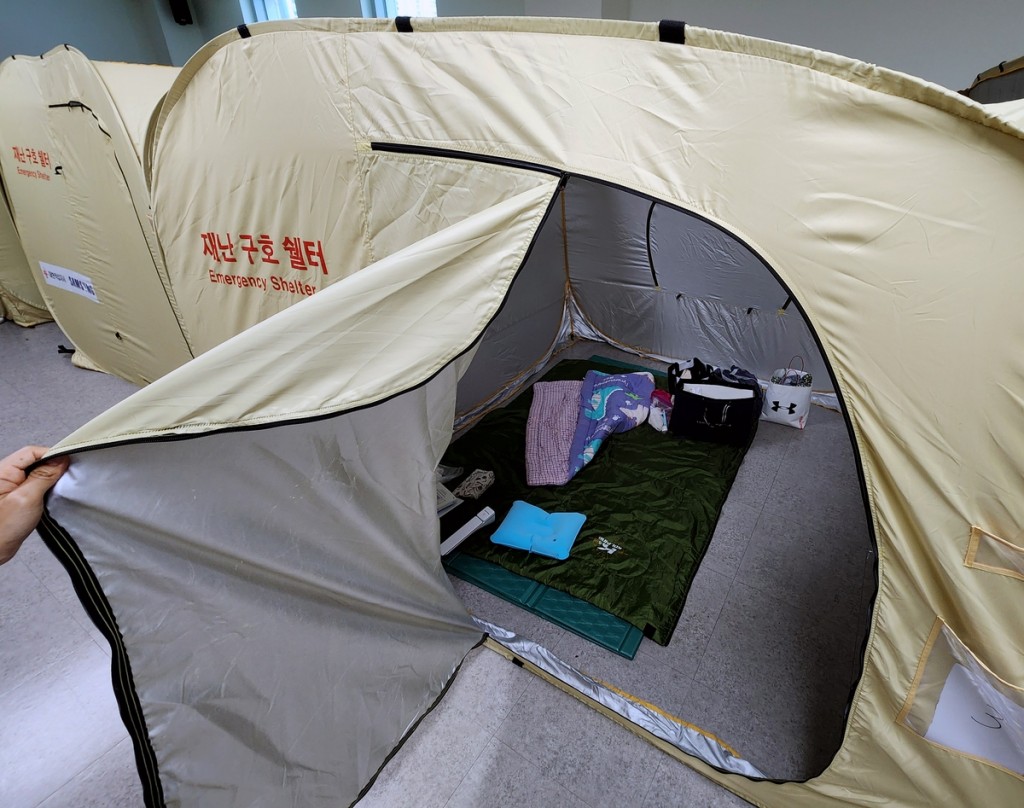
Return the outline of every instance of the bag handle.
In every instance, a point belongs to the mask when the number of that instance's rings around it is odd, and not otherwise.
[[[668,382],[667,384],[669,394],[673,396],[677,393],[677,391],[682,389],[681,378],[681,369],[679,363],[674,363],[668,366],[667,375]]]
[[[696,383],[714,381],[718,383],[728,383],[721,379],[715,381],[711,366],[701,361],[698,357],[694,357],[692,364],[684,368],[677,362],[668,366],[667,372],[669,393],[673,395],[682,390],[684,382],[688,381]],[[687,377],[682,375],[688,372]]]
[[[794,364],[795,360],[800,360],[800,367],[798,368],[800,372],[804,372],[804,358],[800,355],[796,355],[792,357],[787,366],[788,368],[795,369]]]

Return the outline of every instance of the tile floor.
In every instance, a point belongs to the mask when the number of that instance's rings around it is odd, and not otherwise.
[[[456,579],[452,583],[473,612],[539,641],[585,671],[718,735],[773,778],[804,778],[826,766],[839,741],[848,691],[854,680],[873,587],[872,556],[848,436],[839,415],[815,407],[804,432],[763,423],[738,476],[672,642],[667,648],[645,641],[635,661],[628,662]],[[579,807],[738,806],[747,804],[561,692],[484,648],[470,654],[449,692],[386,767],[359,806],[462,808],[505,805]],[[16,808],[115,807],[141,805],[131,749],[109,685],[109,649],[83,612],[60,566],[34,535],[0,574],[0,805]],[[74,368],[56,346],[67,341],[53,324],[26,330],[0,322],[0,457],[28,442],[51,444],[135,389],[119,379]]]

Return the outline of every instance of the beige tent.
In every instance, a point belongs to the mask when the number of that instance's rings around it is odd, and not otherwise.
[[[150,218],[148,195],[141,168],[142,144],[149,117],[177,74],[175,67],[94,64],[73,48],[61,46],[38,58],[12,57],[0,64],[0,137],[3,143],[0,166],[15,223],[30,266],[51,314],[77,349],[75,361],[144,385],[192,358],[160,270],[162,261]]]
[[[0,182],[0,318],[6,318],[22,326],[30,326],[51,320],[50,316],[27,261],[12,219],[2,182]],[[21,152],[23,159],[31,160],[31,156]]]
[[[1019,804],[1024,787],[1024,663],[1019,638],[1024,575],[1021,317],[1024,247],[1015,215],[1024,203],[1024,130],[973,101],[910,77],[821,52],[676,24],[490,18],[383,22],[330,20],[264,25],[225,34],[198,52],[172,87],[150,140],[152,193],[169,278],[204,355],[96,419],[53,450],[77,455],[49,501],[43,529],[114,648],[117,687],[150,804],[349,804],[437,697],[484,629],[509,652],[622,717],[698,771],[759,806]],[[827,770],[807,782],[770,782],[714,739],[611,692],[530,643],[469,621],[443,576],[432,475],[454,425],[506,394],[560,345],[583,336],[655,356],[738,357],[762,374],[779,352],[811,344],[848,418],[878,553],[878,588],[865,655],[841,746]]]
[[[1012,60],[1005,61],[979,74],[969,88],[965,89],[963,93],[974,100],[984,103],[994,103],[1014,101],[1024,98],[1024,57],[1019,57]]]

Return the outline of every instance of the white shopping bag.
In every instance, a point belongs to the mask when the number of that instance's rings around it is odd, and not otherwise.
[[[805,427],[810,408],[812,390],[811,385],[812,375],[804,371],[802,358],[796,356],[789,363],[794,365],[794,360],[800,359],[800,368],[788,367],[776,369],[773,373],[766,389],[762,407],[762,420],[778,423],[801,429]]]

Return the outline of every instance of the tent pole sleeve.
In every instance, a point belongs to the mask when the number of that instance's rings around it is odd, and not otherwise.
[[[659,37],[660,41],[676,44],[685,44],[685,22],[672,20],[661,20],[659,23]]]

